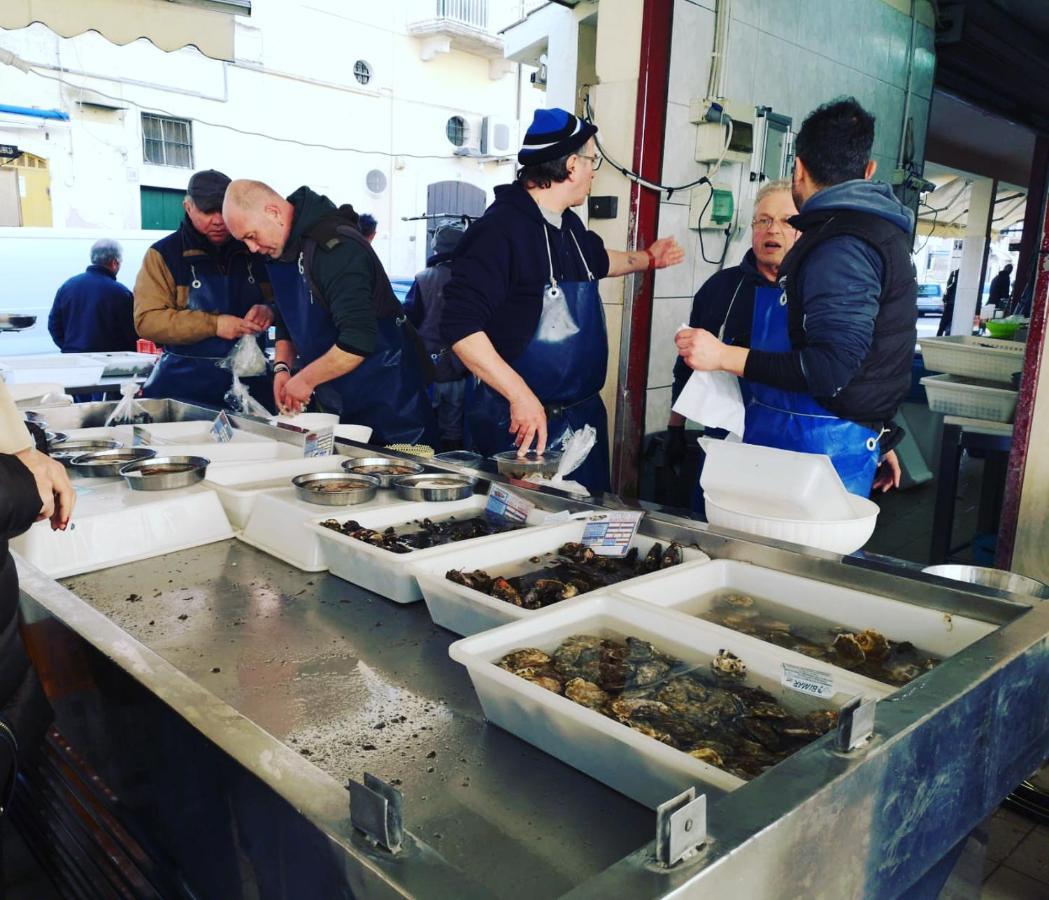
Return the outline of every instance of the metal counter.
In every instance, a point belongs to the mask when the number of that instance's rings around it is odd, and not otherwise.
[[[431,624],[424,603],[400,606],[326,574],[306,574],[234,540],[68,579],[63,586],[20,564],[28,637],[58,714],[58,726],[115,797],[109,808],[147,838],[168,874],[161,896],[262,897],[662,897],[701,894],[763,898],[807,896],[897,896],[913,885],[1049,755],[1049,602],[1032,608],[994,590],[963,587],[884,560],[830,555],[750,540],[656,511],[646,519],[649,532],[695,544],[715,557],[736,558],[991,622],[1003,626],[879,704],[873,743],[849,754],[837,753],[826,736],[710,807],[708,842],[696,857],[667,870],[654,863],[655,814],[484,721],[466,672],[446,656],[455,636]],[[350,828],[346,778],[360,779],[366,770],[400,787],[405,797],[406,848],[397,856],[377,848]],[[543,490],[532,497],[551,509],[580,506]]]

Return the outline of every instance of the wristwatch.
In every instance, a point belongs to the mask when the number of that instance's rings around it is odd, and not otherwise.
[[[274,374],[285,373],[290,373],[290,367],[287,363],[283,362],[276,362],[273,367]]]

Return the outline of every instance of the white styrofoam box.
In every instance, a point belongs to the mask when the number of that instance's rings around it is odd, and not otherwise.
[[[10,385],[26,385],[38,382],[48,382],[61,393],[63,385],[79,386],[93,384],[102,379],[105,368],[105,363],[84,354],[42,354],[38,355],[8,356],[0,360],[0,368],[4,373],[4,380]]]
[[[409,563],[410,571],[416,578],[433,621],[439,625],[461,635],[469,635],[516,620],[534,616],[538,611],[524,609],[451,581],[445,577],[447,571],[454,569],[472,570],[483,569],[493,575],[537,556],[554,551],[565,542],[580,542],[586,522],[574,521],[568,523],[497,536],[483,546],[453,548],[433,559]],[[682,547],[684,567],[708,562],[710,557],[695,548]],[[631,545],[638,547],[642,557],[650,549],[656,539],[637,533]],[[663,572],[654,572],[629,581],[640,582],[659,578]]]
[[[701,477],[703,492],[712,492],[734,509],[744,509],[756,515],[817,521],[847,519],[853,517],[849,495],[829,457],[825,454],[805,453],[751,444],[712,439],[700,439],[706,455]]]
[[[261,494],[289,487],[293,478],[298,475],[319,472],[338,471],[347,457],[337,455],[331,456],[260,461],[245,463],[224,463],[209,466],[205,482],[215,490],[233,526],[241,530],[245,527],[258,498]]]
[[[721,497],[711,492],[705,492],[706,515],[710,524],[762,537],[767,537],[807,547],[817,548],[836,553],[848,554],[861,549],[873,534],[880,509],[875,502],[849,493],[849,502],[853,512],[853,518],[840,520],[810,521],[761,515],[750,512],[731,499],[723,501]]]
[[[919,380],[926,390],[929,408],[934,411],[950,415],[1008,423],[1013,419],[1018,399],[1018,392],[1007,388],[996,382],[963,379],[954,375],[925,376]]]
[[[396,554],[336,532],[319,524],[322,519],[317,519],[312,525],[319,535],[329,570],[332,574],[400,603],[411,603],[422,599],[422,593],[415,578],[407,566],[411,562],[430,559],[456,549],[479,547],[496,539],[496,534],[400,554]],[[352,507],[339,510],[337,514],[322,518],[334,518],[341,523],[353,519],[363,527],[381,531],[391,526],[401,526],[424,517],[439,521],[453,517],[466,518],[483,513],[487,502],[487,496],[476,495],[462,500],[443,502],[407,502],[394,506],[354,513]]]
[[[829,628],[841,626],[859,631],[872,627],[893,641],[909,641],[922,650],[945,659],[995,630],[990,624],[860,591],[732,560],[714,560],[698,570],[680,573],[670,570],[656,584],[626,585],[612,589],[633,598],[695,616],[706,613],[712,608],[717,592],[729,590],[750,595],[819,619]]]
[[[705,784],[717,794],[734,790],[745,783],[738,777],[701,761],[585,707],[499,668],[496,664],[507,652],[532,647],[551,654],[569,635],[592,634],[623,639],[629,636],[649,641],[658,649],[704,670],[722,649],[735,653],[748,667],[747,683],[761,686],[792,711],[803,713],[819,707],[839,707],[856,695],[881,699],[892,690],[842,670],[834,670],[834,697],[818,701],[781,686],[782,663],[793,662],[797,655],[734,633],[645,603],[602,591],[559,603],[516,622],[457,641],[450,646],[449,655],[467,668],[487,720],[652,809],[690,786]]]
[[[71,525],[65,532],[52,531],[47,521],[37,523],[27,532],[12,541],[12,548],[53,578],[67,577],[194,547],[234,537],[234,533],[215,493],[200,485],[163,492],[143,492],[130,490],[124,482],[105,479],[76,481],[77,503]]]
[[[942,337],[924,337],[919,340],[925,367],[932,371],[972,378],[1011,383],[1012,374],[1023,370],[1023,360],[1026,348],[1025,344],[1011,341],[967,335],[954,335]]]
[[[260,494],[242,532],[237,533],[237,538],[304,571],[317,572],[327,570],[318,533],[307,525],[327,509],[336,514],[342,514],[344,507],[326,507],[300,500],[293,486]],[[400,502],[390,491],[379,491],[373,501],[348,508],[361,511]]]

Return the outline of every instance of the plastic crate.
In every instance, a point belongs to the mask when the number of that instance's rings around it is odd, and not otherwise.
[[[1025,345],[1019,342],[964,335],[921,338],[920,343],[925,366],[931,371],[1010,384],[1013,373],[1022,371]]]
[[[1007,423],[1013,422],[1019,392],[1002,387],[999,383],[964,379],[951,374],[923,377],[922,382],[927,392],[929,409],[949,415]]]

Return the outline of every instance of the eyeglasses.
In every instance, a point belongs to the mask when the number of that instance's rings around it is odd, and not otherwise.
[[[774,223],[778,224],[785,230],[797,230],[789,222],[790,217],[775,219],[769,216],[761,216],[752,221],[752,227],[759,230],[768,230],[772,227]]]
[[[600,167],[603,161],[604,157],[598,154],[592,155],[594,156],[583,154],[576,154],[581,158],[591,161],[593,170],[597,171]]]

